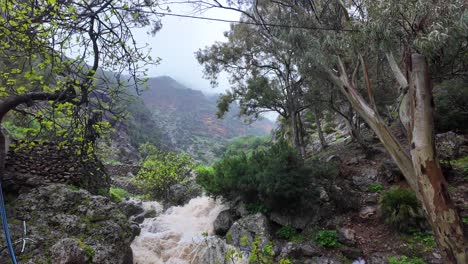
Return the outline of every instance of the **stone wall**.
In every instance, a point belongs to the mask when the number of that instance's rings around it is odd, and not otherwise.
[[[105,165],[105,169],[107,174],[111,177],[131,177],[137,175],[141,168],[141,166],[135,165],[125,164],[121,164],[119,165]]]
[[[74,155],[70,147],[66,146],[59,148],[56,144],[45,142],[40,143],[36,142],[28,145],[18,141],[13,144],[17,147],[11,147],[7,154],[5,169],[5,174],[2,180],[7,190],[16,191],[22,188],[32,188],[53,183],[62,183],[69,184],[85,188],[93,193],[97,193],[104,189],[108,189],[110,182],[109,178],[105,173],[103,165],[98,160],[90,160],[83,162],[78,156]],[[20,145],[27,145],[22,147]]]

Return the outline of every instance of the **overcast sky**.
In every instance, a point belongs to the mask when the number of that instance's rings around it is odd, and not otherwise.
[[[223,31],[224,32],[229,30],[229,23],[184,18],[169,16],[162,17],[163,28],[153,37],[142,31],[135,32],[137,42],[142,44],[147,43],[152,47],[151,57],[158,57],[162,59],[161,63],[157,66],[149,69],[149,77],[165,75],[170,76],[190,88],[200,90],[209,93],[219,93],[225,91],[229,86],[226,76],[220,79],[220,85],[215,89],[211,88],[209,81],[203,78],[202,67],[197,61],[194,54],[199,49],[211,45],[216,41],[224,41]],[[195,14],[192,12],[193,8],[186,4],[170,5],[171,13],[218,18],[237,21],[240,16],[239,12],[217,9],[208,10],[202,14]]]

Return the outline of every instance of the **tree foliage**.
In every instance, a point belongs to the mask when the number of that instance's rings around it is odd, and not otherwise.
[[[248,156],[242,153],[236,154],[227,152],[224,157],[211,168],[202,167],[197,169],[197,181],[211,195],[229,198],[236,198],[240,196],[246,203],[263,203],[269,208],[276,210],[289,210],[293,211],[301,208],[308,201],[315,198],[317,194],[315,182],[322,177],[330,177],[336,173],[336,168],[330,167],[317,161],[304,162],[296,149],[289,146],[285,141],[272,144],[267,148],[259,148]]]
[[[154,198],[163,199],[168,199],[170,187],[176,184],[182,184],[189,179],[190,173],[195,166],[195,165],[192,161],[191,156],[185,153],[179,154],[172,152],[163,152],[157,149],[153,145],[147,144],[143,144],[139,149],[143,156],[141,163],[142,168],[136,176],[136,178],[140,185],[145,191],[148,194]]]

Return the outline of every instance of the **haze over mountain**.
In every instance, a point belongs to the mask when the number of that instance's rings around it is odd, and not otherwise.
[[[212,95],[205,95],[201,91],[188,88],[170,77],[166,76],[150,78],[147,83],[149,89],[143,93],[141,98],[145,105],[152,115],[152,119],[160,129],[165,139],[170,141],[165,144],[173,146],[176,150],[185,151],[191,153],[195,158],[206,161],[214,157],[212,151],[220,147],[228,140],[236,137],[250,135],[266,135],[273,129],[274,125],[270,120],[266,119],[257,121],[249,125],[244,123],[242,119],[238,117],[238,107],[234,105],[229,113],[222,119],[216,118],[217,104],[217,100],[218,96]]]

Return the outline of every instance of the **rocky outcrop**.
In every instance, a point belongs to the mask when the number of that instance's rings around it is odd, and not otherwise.
[[[52,185],[38,187],[20,195],[10,206],[9,217],[13,240],[21,239],[23,231],[22,221],[27,224],[27,242],[24,254],[17,250],[21,263],[64,263],[70,263],[131,264],[133,259],[130,244],[134,237],[129,221],[123,212],[107,198],[102,196],[94,196],[84,190],[78,190],[62,184],[50,184]],[[5,260],[7,255],[2,251],[0,258]]]
[[[228,243],[233,245],[239,248],[243,251],[250,252],[252,244],[256,237],[260,238],[260,245],[262,249],[270,240],[270,226],[267,217],[260,213],[258,213],[253,215],[249,215],[240,219],[233,224],[226,235],[226,239]]]
[[[86,189],[95,194],[108,189],[110,185],[110,178],[105,174],[103,166],[101,162],[95,159],[89,159],[85,162],[81,160],[76,154],[73,148],[69,146],[59,146],[56,144],[48,142],[28,142],[16,141],[11,144],[7,155],[5,169],[5,174],[2,180],[6,189],[10,191],[17,191],[22,188],[23,189],[34,188],[40,186],[57,183],[63,183],[78,186]]]
[[[224,236],[228,231],[236,219],[235,211],[234,213],[233,210],[228,209],[228,210],[221,211],[215,220],[213,224],[214,229],[214,233],[217,235]]]

